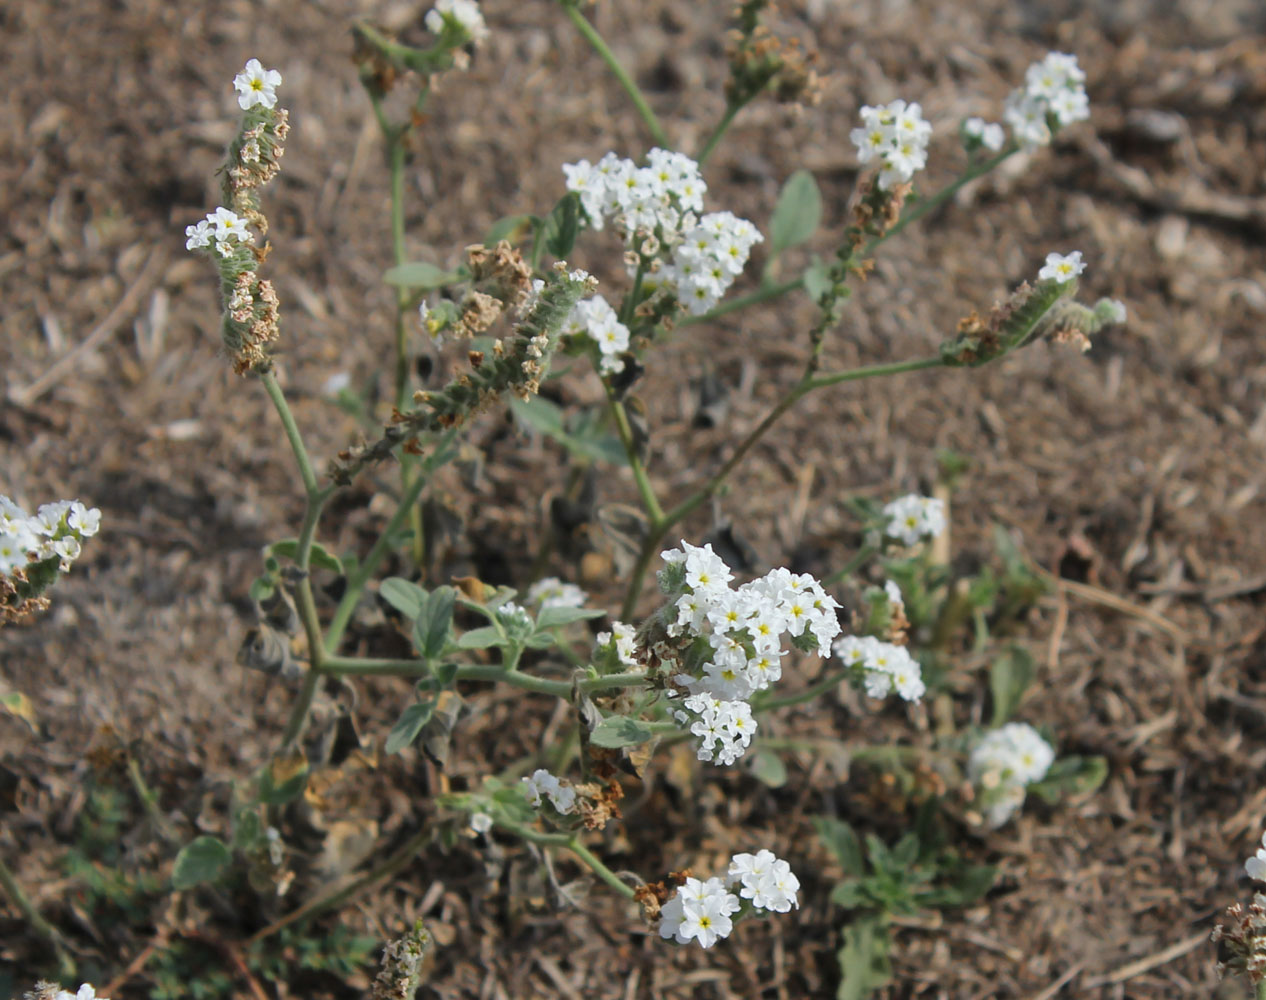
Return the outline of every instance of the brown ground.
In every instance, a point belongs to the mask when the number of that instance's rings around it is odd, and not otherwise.
[[[849,492],[885,497],[927,484],[938,448],[974,457],[954,506],[955,549],[968,561],[986,556],[990,525],[1007,524],[1048,568],[1078,538],[1093,552],[1090,580],[1133,605],[1123,612],[1073,595],[1049,601],[1031,623],[1041,689],[1020,714],[1053,727],[1063,751],[1106,755],[1111,775],[1101,792],[1071,808],[1037,809],[971,848],[1005,873],[985,904],[898,931],[894,997],[1208,997],[1217,990],[1207,935],[1221,906],[1249,893],[1238,866],[1263,828],[1266,794],[1254,779],[1266,762],[1266,671],[1261,658],[1266,360],[1258,334],[1266,300],[1266,20],[1251,0],[1077,4],[830,2],[789,3],[780,31],[812,38],[829,78],[824,103],[798,120],[766,103],[747,110],[708,169],[709,203],[766,223],[781,181],[801,164],[815,171],[827,200],[825,253],[856,176],[848,134],[858,104],[913,96],[936,124],[997,110],[1028,62],[1052,47],[1080,54],[1095,117],[1020,169],[987,181],[887,250],[829,347],[833,366],[926,354],[967,307],[987,306],[1055,249],[1086,252],[1085,293],[1123,298],[1131,315],[1084,356],[1040,345],[982,372],[938,372],[823,394],[795,411],[742,468],[718,509],[768,562],[828,571],[851,551]],[[60,862],[84,817],[88,751],[110,725],[132,750],[184,836],[221,824],[228,778],[250,774],[276,743],[290,694],[234,663],[263,543],[295,533],[301,510],[284,445],[260,387],[233,376],[217,352],[215,291],[208,267],[183,252],[182,228],[217,202],[212,179],[236,112],[227,83],[250,55],[282,70],[295,128],[280,183],[270,193],[275,275],[285,308],[282,374],[312,448],[327,457],[356,430],[319,393],[336,370],[385,385],[390,333],[386,170],[348,52],[352,18],[413,27],[427,3],[84,2],[0,7],[0,322],[0,490],[29,503],[75,495],[103,508],[103,531],[39,621],[1,634],[0,685],[31,697],[39,730],[0,716],[0,854],[80,952],[84,976],[108,983],[165,923],[160,909],[129,925],[102,926]],[[766,842],[791,860],[806,886],[798,913],[742,931],[712,952],[665,948],[608,894],[595,889],[585,910],[560,912],[520,846],[432,848],[387,885],[341,913],[346,926],[383,940],[421,913],[444,943],[426,997],[816,997],[834,994],[837,910],[826,899],[836,871],[813,839],[807,817],[829,810],[891,833],[823,763],[803,758],[777,793],[740,773],[712,774],[686,798],[653,779],[649,799],[629,803],[631,833],[602,848],[613,864],[649,874]],[[646,148],[641,122],[559,10],[548,0],[487,0],[493,37],[469,74],[445,79],[408,175],[410,255],[447,263],[504,214],[549,208],[562,190],[559,162]],[[655,359],[647,382],[660,494],[678,497],[794,376],[813,311],[802,297],[680,336]],[[719,113],[725,4],[642,3],[602,3],[595,16],[684,149],[694,149]],[[523,580],[540,540],[544,496],[559,488],[559,453],[487,418],[473,436],[487,456],[481,479],[445,484],[466,525],[443,570]],[[454,787],[535,747],[551,718],[544,704],[474,689],[449,773]],[[378,821],[389,844],[418,829],[438,773],[411,755],[391,759],[350,813]],[[11,909],[0,912],[0,990],[26,988],[48,958]],[[710,370],[738,388],[720,429],[693,432],[683,382]],[[847,739],[909,739],[899,712],[869,722],[825,705],[773,725],[848,726]],[[379,734],[407,701],[406,684],[362,684],[357,722]],[[322,536],[347,551],[377,523],[353,502],[334,508]],[[125,824],[124,868],[170,856],[136,819]],[[208,910],[206,935],[230,943],[259,928],[269,913],[234,922]],[[22,393],[108,319],[104,333],[35,399]],[[962,161],[942,127],[925,187],[939,186]],[[614,277],[610,243],[585,241],[573,262]],[[328,977],[295,982],[287,996],[360,995]],[[153,983],[142,970],[111,996],[146,997]],[[603,499],[632,501],[632,483],[610,476]],[[697,541],[712,524],[701,514],[682,533]],[[593,384],[575,375],[566,391],[591,397]]]

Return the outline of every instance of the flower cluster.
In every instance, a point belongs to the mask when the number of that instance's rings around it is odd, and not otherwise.
[[[861,109],[862,125],[850,131],[850,139],[857,147],[859,161],[864,164],[877,160],[883,165],[877,181],[880,190],[888,190],[894,182],[903,183],[910,181],[915,172],[923,168],[927,160],[927,146],[932,130],[931,124],[923,119],[920,104],[896,100],[885,106],[865,106]]]
[[[1002,147],[1005,140],[1005,132],[1001,124],[995,123],[988,123],[981,117],[972,117],[965,120],[962,125],[962,134],[967,141],[969,150],[983,146],[991,151],[998,152]]]
[[[609,651],[619,665],[630,670],[639,669],[640,665],[635,656],[635,631],[628,625],[617,620],[611,622],[611,630],[598,633],[595,639],[596,649]]]
[[[704,215],[697,223],[683,231],[681,241],[673,248],[671,264],[663,270],[663,279],[672,287],[679,302],[693,315],[701,315],[714,307],[743,270],[754,244],[764,239],[753,224],[726,211]]]
[[[58,571],[65,572],[81,553],[83,540],[95,535],[99,528],[101,513],[97,508],[88,508],[79,501],[59,501],[42,505],[33,517],[8,497],[0,493],[0,576],[12,576],[37,563],[55,560]]]
[[[744,915],[741,911],[767,910],[774,912],[787,912],[794,906],[798,908],[797,894],[799,882],[787,862],[779,859],[771,851],[761,850],[755,855],[743,853],[732,857],[726,880],[714,877],[704,880],[689,877],[661,907],[659,932],[664,939],[672,938],[682,945],[696,939],[702,947],[708,948],[732,932],[735,914]],[[738,894],[732,891],[737,886]]]
[[[1002,826],[1024,802],[1026,785],[1044,778],[1055,758],[1054,750],[1033,727],[1025,723],[1008,723],[1000,728],[986,733],[970,752],[967,768],[968,779],[979,789],[987,825],[992,828]]]
[[[576,801],[576,791],[571,785],[558,778],[545,769],[537,769],[532,775],[521,779],[530,803],[538,809],[542,801],[542,796],[546,796],[559,814],[568,814],[574,810]]]
[[[911,547],[921,541],[939,536],[946,526],[944,500],[913,494],[909,494],[887,504],[883,509],[883,515],[886,520],[885,535]]]
[[[604,373],[617,373],[623,370],[625,364],[619,355],[628,349],[630,341],[630,332],[627,326],[619,321],[617,314],[602,295],[595,295],[581,301],[574,307],[564,324],[563,334],[573,336],[587,336],[595,342],[601,355],[600,371]]]
[[[575,585],[563,582],[555,577],[548,577],[540,580],[531,586],[526,595],[526,600],[530,603],[539,603],[541,609],[552,607],[582,607],[587,599],[586,593]]]
[[[683,541],[682,548],[661,553],[666,565],[659,575],[660,588],[673,600],[662,612],[667,632],[688,647],[678,662],[685,669],[672,679],[689,694],[675,714],[680,723],[691,722],[691,732],[699,738],[698,759],[727,764],[742,756],[757,728],[746,700],[755,692],[767,688],[781,676],[782,637],[785,632],[797,648],[826,657],[840,629],[835,610],[839,605],[812,576],[778,568],[761,578],[731,589],[733,574],[709,544],[697,548]]]
[[[1080,275],[1085,269],[1080,250],[1065,255],[1053,252],[1047,255],[1043,268],[1039,271],[1038,280],[1045,281],[1068,282]]]
[[[845,636],[837,640],[832,647],[835,654],[846,666],[852,668],[867,694],[873,698],[884,698],[894,690],[905,701],[919,701],[926,690],[920,665],[912,656],[906,647],[884,642],[873,636]]]
[[[586,160],[563,165],[567,189],[578,193],[592,229],[603,229],[607,219],[613,220],[637,254],[633,255],[632,269],[643,268],[645,289],[667,288],[685,308],[698,315],[714,307],[746,265],[752,246],[764,239],[753,224],[726,211],[701,215],[706,187],[696,162],[684,154],[656,148],[649,151],[647,167],[608,153],[595,165]]]
[[[434,34],[442,35],[449,22],[467,33],[475,44],[481,44],[490,34],[479,6],[475,0],[437,0],[434,9],[428,12],[424,20],[426,28]]]
[[[1088,98],[1084,88],[1085,74],[1079,67],[1075,56],[1054,52],[1027,68],[1024,86],[1012,92],[1004,104],[1004,118],[1021,147],[1030,150],[1050,143],[1054,130],[1089,118]]]

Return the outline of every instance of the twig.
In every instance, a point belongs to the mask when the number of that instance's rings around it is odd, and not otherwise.
[[[1084,960],[1075,964],[1067,970],[1052,984],[1033,996],[1028,1000],[1050,1000],[1054,997],[1076,976],[1082,971],[1086,964]]]
[[[1209,941],[1209,932],[1202,931],[1152,955],[1128,964],[1106,975],[1085,980],[1084,986],[1087,990],[1124,982],[1152,969],[1181,957]]]
[[[167,946],[171,933],[171,928],[162,927],[155,936],[133,959],[121,973],[101,988],[101,994],[106,995],[112,995],[120,991],[124,985],[141,971],[155,952]]]
[[[1145,621],[1162,631],[1178,642],[1185,643],[1190,642],[1190,635],[1183,629],[1164,617],[1137,603],[1130,601],[1102,588],[1066,579],[1046,572],[1046,575],[1060,590]]]
[[[153,250],[141,272],[114,307],[81,343],[57,360],[47,371],[28,386],[9,391],[9,399],[20,407],[27,407],[51,388],[75,367],[82,356],[97,346],[103,339],[112,334],[128,315],[134,311],[140,299],[150,288],[158,274],[166,264],[166,255],[159,250]]]

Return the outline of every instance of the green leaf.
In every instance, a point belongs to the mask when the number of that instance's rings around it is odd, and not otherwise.
[[[463,280],[464,276],[460,271],[447,271],[432,264],[421,262],[411,262],[392,267],[385,272],[383,280],[389,285],[423,291],[433,290]]]
[[[521,231],[527,228],[534,221],[534,216],[525,214],[504,217],[496,222],[489,230],[484,241],[485,247],[492,247],[502,240],[507,240],[513,244],[522,235]]]
[[[762,749],[750,756],[749,769],[756,778],[768,787],[775,788],[781,787],[786,783],[788,776],[787,769],[779,754],[772,750]]]
[[[428,600],[428,592],[413,582],[400,578],[392,577],[383,580],[380,585],[379,592],[384,599],[410,621],[416,620]]]
[[[856,879],[849,879],[836,884],[830,895],[831,902],[843,908],[850,909],[860,909],[874,906],[874,899],[867,889],[868,880]]]
[[[862,877],[866,871],[861,845],[856,833],[848,823],[835,817],[825,816],[815,816],[813,820],[813,824],[820,838],[840,863],[846,872],[853,876]]]
[[[310,550],[309,561],[312,566],[327,569],[340,574],[344,571],[341,561],[318,543],[312,542]],[[296,558],[298,550],[298,539],[287,539],[273,543],[268,550],[274,556],[292,559]]]
[[[820,222],[822,211],[822,198],[815,180],[807,170],[801,169],[792,174],[782,189],[770,223],[770,256],[776,257],[789,248],[809,240],[817,229]]]
[[[996,728],[1005,723],[1017,706],[1035,676],[1035,664],[1031,655],[1023,648],[1017,645],[1011,645],[992,664],[990,672],[990,683],[993,705],[992,726]]]
[[[593,730],[590,735],[590,743],[604,748],[618,748],[642,744],[652,739],[654,734],[645,724],[626,716],[611,716],[602,720]]]
[[[176,890],[184,890],[205,882],[214,882],[221,876],[232,860],[232,853],[224,842],[214,836],[201,836],[182,848],[175,859],[172,875],[172,887]]]
[[[886,984],[891,977],[891,964],[889,958],[890,941],[888,929],[881,917],[872,916],[853,921],[843,931],[843,946],[836,952],[841,972],[841,981],[836,994],[838,1000],[867,1000],[875,990]]]
[[[486,626],[466,632],[460,636],[457,642],[458,649],[481,649],[504,645],[507,640],[500,630],[492,626]]]
[[[830,274],[830,266],[827,262],[815,257],[812,264],[803,272],[802,278],[805,291],[815,303],[832,288],[833,284]]]
[[[511,396],[508,400],[509,406],[516,419],[527,428],[555,440],[575,456],[591,461],[601,461],[620,466],[627,465],[628,459],[617,437],[602,430],[594,414],[586,420],[582,415],[574,429],[569,429],[565,423],[562,410],[548,399],[535,394],[528,402]]]
[[[265,835],[263,824],[255,807],[241,809],[237,814],[233,830],[233,848],[244,849],[251,847]]]
[[[580,199],[578,192],[570,192],[558,202],[545,221],[543,232],[546,249],[557,259],[564,259],[572,252],[579,230],[579,223],[581,214]]]
[[[1107,761],[1102,756],[1086,757],[1073,755],[1057,760],[1042,780],[1028,785],[1026,791],[1037,796],[1049,804],[1055,804],[1061,797],[1083,794],[1093,791],[1103,783],[1107,775]]]
[[[996,866],[984,865],[963,865],[952,873],[946,885],[918,895],[919,903],[925,907],[935,907],[964,906],[972,904],[984,896],[994,884],[997,871]]]
[[[260,801],[269,805],[281,805],[297,799],[303,792],[306,787],[309,771],[308,761],[302,750],[297,747],[287,752],[278,753],[260,773],[258,788]]]
[[[549,632],[537,632],[527,637],[524,645],[528,648],[539,650],[549,648],[555,645],[555,638],[553,634]]]
[[[915,862],[919,855],[919,841],[916,833],[911,832],[904,835],[893,848],[891,854],[891,860],[894,867],[901,870],[908,870]]]
[[[450,662],[442,664],[434,670],[434,682],[441,688],[446,688],[452,685],[456,677],[457,672],[459,668],[458,664]]]
[[[437,657],[442,653],[448,641],[456,599],[456,589],[449,586],[442,586],[431,592],[416,619],[413,634],[414,643],[425,658],[430,659]]]
[[[547,628],[564,626],[583,620],[597,618],[603,616],[606,612],[602,610],[571,607],[550,606],[542,609],[537,616],[537,631],[542,631]]]
[[[259,603],[271,597],[276,592],[276,586],[273,580],[265,576],[261,576],[256,578],[251,584],[249,590],[249,595],[254,602]]]
[[[428,701],[415,703],[406,708],[388,734],[384,749],[387,754],[396,754],[412,744],[433,714],[435,703],[433,699]]]

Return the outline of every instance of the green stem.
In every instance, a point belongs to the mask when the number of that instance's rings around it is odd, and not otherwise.
[[[655,144],[665,149],[671,149],[666,133],[635,82],[616,58],[601,36],[574,4],[574,0],[563,0],[563,5],[569,18],[606,64],[628,95],[647,127]]]
[[[878,547],[870,545],[863,545],[845,564],[841,569],[821,580],[823,586],[831,586],[847,578],[869,559],[880,551]]]
[[[1254,994],[1255,1000],[1266,1000],[1266,981],[1254,985]]]
[[[604,386],[607,393],[609,406],[616,425],[617,432],[628,459],[643,506],[653,524],[663,517],[663,512],[648,475],[637,451],[630,422],[623,403],[616,398],[608,380],[604,379]]]
[[[603,881],[626,898],[632,900],[635,894],[634,889],[623,881],[578,840],[578,836],[559,833],[546,833],[508,820],[494,819],[496,826],[522,839],[543,846],[567,848]]]
[[[159,808],[157,794],[153,792],[143,778],[137,761],[134,757],[128,756],[126,769],[135,791],[152,823],[162,839],[171,844],[179,843],[180,838]]]
[[[551,695],[565,700],[570,698],[573,682],[552,680],[520,672],[512,666],[489,664],[466,664],[458,667],[454,680],[465,681],[500,682],[538,693]],[[338,675],[373,676],[427,676],[429,671],[424,661],[416,659],[360,658],[328,656],[323,661],[323,672]],[[576,685],[582,693],[641,686],[647,682],[645,674],[629,672],[582,680]]]
[[[76,965],[67,948],[62,934],[42,916],[24,892],[7,866],[0,859],[0,886],[26,920],[32,930],[45,939],[51,946],[56,956],[60,975],[67,980],[75,976]]]
[[[402,526],[405,520],[409,518],[429,480],[429,467],[424,463],[417,476],[408,484],[392,517],[354,573],[349,575],[345,591],[327,629],[325,644],[327,653],[335,652],[350,621],[364,588],[389,550],[392,539]],[[449,431],[446,437],[436,445],[436,451],[442,451],[457,431]]]
[[[300,574],[294,588],[295,603],[309,644],[310,666],[292,709],[283,737],[283,746],[289,748],[297,740],[303,729],[319,679],[324,651],[324,645],[309,573],[310,553],[321,512],[334,487],[320,488],[309,456],[294,418],[273,372],[269,371],[261,375],[265,389],[280,418],[304,483],[306,497],[305,516],[300,530],[294,562]]]
[[[860,252],[860,257],[864,259],[870,256],[884,243],[897,235],[910,224],[917,221],[941,206],[968,183],[992,170],[1018,150],[1018,146],[1010,145],[995,155],[968,167],[966,171],[952,182],[926,198],[920,199],[913,204],[890,229],[868,242]]]
[[[702,314],[688,316],[678,321],[677,326],[682,327],[710,321],[733,312],[776,298],[803,286],[804,280],[803,276],[778,283],[766,284],[750,293],[719,304],[712,309]]]
[[[850,670],[844,670],[832,674],[801,691],[777,697],[763,699],[758,696],[752,699],[752,713],[766,712],[811,701],[834,688],[851,676]]]
[[[696,158],[697,163],[701,167],[714,151],[728,130],[738,113],[744,105],[727,102],[725,112]]]
[[[386,136],[390,145],[391,197],[391,224],[394,262],[398,266],[405,263],[404,224],[404,169],[406,153],[403,137],[397,129]],[[395,390],[395,406],[402,410],[408,403],[408,375],[407,328],[404,318],[404,305],[407,301],[407,289],[399,288],[396,293]]]
[[[635,899],[635,889],[620,878],[574,836],[567,845],[568,849],[589,867],[599,879],[629,900]]]

